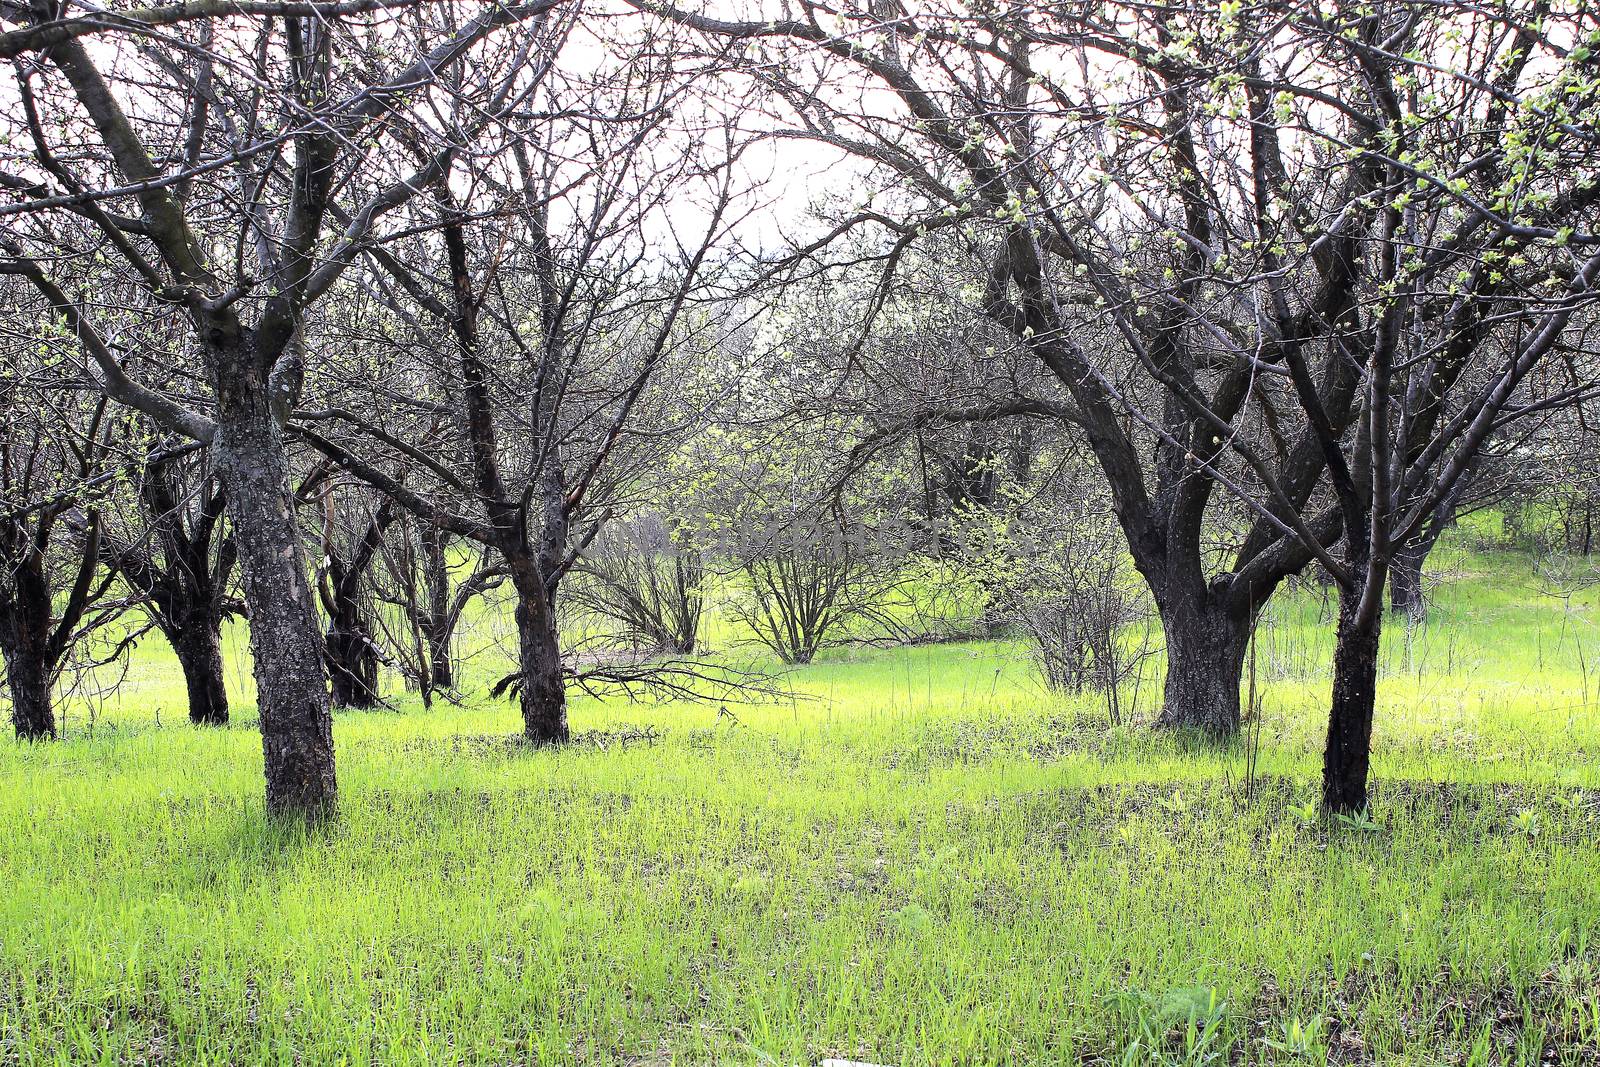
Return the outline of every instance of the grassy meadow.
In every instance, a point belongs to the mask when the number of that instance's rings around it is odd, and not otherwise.
[[[1223,750],[1151,733],[1140,720],[1111,726],[1099,702],[1047,694],[1018,642],[840,649],[779,679],[783,697],[725,706],[573,699],[574,744],[557,752],[520,749],[516,707],[484,697],[507,621],[488,613],[473,625],[465,707],[391,694],[392,709],[336,716],[342,816],[313,836],[270,828],[263,818],[260,746],[238,633],[229,635],[234,725],[218,731],[188,726],[177,668],[158,639],[141,644],[114,699],[73,698],[58,744],[0,744],[0,1064],[814,1064],[830,1056],[886,1064],[1571,1064],[1600,1062],[1600,623],[1593,595],[1553,596],[1526,556],[1439,550],[1435,606],[1426,624],[1386,632],[1372,821],[1325,824],[1315,816],[1332,608],[1310,587],[1277,600],[1256,647],[1259,712],[1241,741]],[[1148,718],[1159,687],[1144,682],[1135,719]]]

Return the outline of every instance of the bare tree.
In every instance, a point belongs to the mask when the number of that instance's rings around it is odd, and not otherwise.
[[[1331,811],[1364,806],[1382,591],[1390,563],[1509,419],[1584,395],[1585,381],[1529,396],[1540,368],[1590,299],[1593,129],[1593,12],[1526,5],[1461,12],[1398,0],[1349,9],[1293,3],[1202,11],[1178,4],[1030,7],[985,14],[980,32],[957,7],[837,12],[802,3],[796,16],[737,22],[670,8],[665,14],[718,40],[766,41],[790,60],[751,68],[793,115],[793,132],[890,171],[905,190],[852,213],[798,254],[803,261],[843,233],[875,227],[886,234],[885,277],[910,245],[941,229],[961,234],[987,270],[981,307],[1051,370],[1104,473],[1134,562],[1149,584],[1166,630],[1168,667],[1163,723],[1236,729],[1240,666],[1254,615],[1280,581],[1316,559],[1343,591],[1324,795]],[[1222,551],[1207,546],[1220,502],[1245,502],[1251,521]]]
[[[476,559],[470,573],[459,582],[452,581],[448,534],[433,523],[403,511],[397,517],[400,532],[381,541],[373,581],[377,600],[398,612],[397,620],[379,611],[374,620],[379,630],[387,634],[385,645],[406,678],[428,705],[435,693],[455,690],[457,676],[453,640],[467,607],[477,597],[498,587],[504,579],[503,567]]]
[[[589,610],[623,627],[624,637],[637,646],[678,655],[689,655],[696,651],[704,605],[705,566],[698,548],[675,541],[671,528],[658,514],[648,514],[611,524],[580,558],[575,573],[583,579],[574,586],[573,599]]]
[[[869,318],[880,312],[912,247],[942,240],[967,260],[952,275],[977,279],[968,303],[1047,372],[1048,393],[1006,392],[973,404],[934,402],[922,416],[952,424],[1045,414],[1075,428],[1102,468],[1134,564],[1150,588],[1166,634],[1166,695],[1160,722],[1228,736],[1239,726],[1239,676],[1254,616],[1271,591],[1337,538],[1336,516],[1314,530],[1301,514],[1323,475],[1322,457],[1308,428],[1275,420],[1283,409],[1281,347],[1310,348],[1350,301],[1350,263],[1361,245],[1355,217],[1339,209],[1370,193],[1371,174],[1353,167],[1348,181],[1305,186],[1306,212],[1336,223],[1317,245],[1318,292],[1289,323],[1264,322],[1245,299],[1261,271],[1258,223],[1277,210],[1272,189],[1251,201],[1251,170],[1269,169],[1269,145],[1226,137],[1206,96],[1217,69],[1209,56],[1178,53],[1207,45],[1220,17],[1157,4],[1005,9],[984,15],[978,34],[960,6],[882,7],[841,12],[802,2],[795,16],[735,21],[657,4],[655,10],[718,41],[760,42],[782,55],[783,63],[753,63],[748,72],[792,118],[784,134],[814,141],[884,174],[873,196],[788,256],[797,269],[809,269],[848,236],[878,231],[881,284],[862,306]],[[1334,428],[1353,419],[1358,367],[1331,348],[1310,372]],[[1268,502],[1223,552],[1211,543],[1235,493]],[[1238,97],[1272,99],[1267,81],[1240,74],[1231,53],[1224,68]],[[1231,463],[1230,443],[1246,430],[1266,444],[1247,462]],[[851,264],[866,257],[847,244]]]
[[[1586,556],[1596,550],[1597,515],[1600,511],[1600,432],[1592,399],[1549,413],[1532,431],[1520,436],[1512,449],[1495,449],[1503,454],[1506,508],[1502,511],[1507,539],[1525,538],[1526,546],[1540,553],[1555,551]]]
[[[0,647],[16,736],[24,741],[54,738],[58,731],[53,692],[70,657],[89,634],[115,620],[126,603],[113,596],[115,573],[99,573],[98,563],[103,525],[98,499],[120,457],[121,428],[102,398],[41,388],[39,365],[9,359],[0,379],[0,412],[7,429],[0,437]],[[126,639],[105,658],[121,654]]]
[[[208,444],[225,490],[248,603],[270,812],[317,818],[333,810],[336,794],[331,720],[313,597],[291,498],[284,426],[318,354],[305,344],[308,314],[362,254],[390,237],[383,227],[396,208],[436,182],[454,157],[520,102],[533,50],[526,36],[504,40],[500,30],[543,17],[559,0],[504,4],[358,2],[204,6],[69,15],[52,5],[7,6],[0,55],[12,60],[3,127],[0,269],[30,281],[40,300],[31,311],[60,319],[80,344],[83,379],[171,431]],[[137,342],[157,326],[184,340],[195,370],[180,390],[152,385]],[[444,90],[442,75],[490,55],[506,57]],[[446,95],[471,119],[445,130],[431,120]]]
[[[1124,722],[1124,686],[1136,677],[1153,651],[1150,642],[1151,608],[1130,568],[1123,544],[1102,494],[1080,479],[1068,478],[1048,498],[1035,500],[1018,517],[1025,518],[1026,538],[1006,536],[1004,530],[981,546],[982,560],[978,565],[995,588],[996,612],[1027,636],[1048,687],[1067,694],[1099,693],[1112,724]]]
[[[843,543],[827,535],[813,540],[814,530],[804,544],[782,537],[763,549],[749,554],[740,564],[746,585],[747,598],[736,603],[735,612],[784,663],[809,664],[818,652],[837,639],[842,625],[861,613],[870,602],[863,589],[869,566]]]
[[[173,648],[186,682],[189,720],[198,725],[227,724],[229,713],[220,644],[222,623],[236,607],[228,595],[236,560],[234,544],[224,529],[225,494],[203,450],[191,444],[157,438],[150,450],[130,464],[131,499],[109,513],[101,538],[102,563],[119,577]]]
[[[624,28],[616,38],[592,37],[581,59],[564,64],[562,46],[583,28],[574,17],[546,24],[540,39],[544,59],[523,111],[560,116],[544,123],[515,117],[497,149],[445,167],[409,212],[421,235],[404,247],[370,251],[371,317],[396,324],[374,329],[370,345],[419,388],[411,398],[378,393],[356,373],[322,389],[339,403],[303,415],[297,430],[312,445],[422,519],[493,551],[515,596],[517,668],[499,688],[518,697],[527,741],[540,744],[565,741],[569,733],[556,599],[560,583],[612,514],[649,482],[648,471],[692,414],[659,402],[674,391],[664,371],[714,340],[717,325],[702,306],[732,219],[734,143],[730,126],[704,132],[674,117],[701,113],[671,43]],[[412,430],[426,426],[420,447],[390,428],[403,419]]]

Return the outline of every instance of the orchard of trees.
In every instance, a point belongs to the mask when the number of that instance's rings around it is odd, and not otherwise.
[[[387,675],[433,699],[462,696],[459,633],[476,611],[507,612],[512,670],[490,688],[517,703],[528,744],[566,744],[572,686],[656,687],[684,696],[726,681],[700,632],[707,601],[726,595],[734,622],[783,662],[803,663],[845,636],[920,642],[1008,628],[1033,642],[1051,685],[1119,694],[1148,658],[1165,658],[1153,728],[1236,735],[1249,642],[1267,604],[1288,582],[1326,581],[1338,603],[1321,797],[1330,813],[1365,810],[1385,615],[1426,611],[1423,567],[1440,533],[1465,511],[1535,499],[1560,512],[1569,549],[1593,551],[1600,193],[1600,13],[1583,3],[1437,0],[852,4],[413,0],[194,0],[147,7],[8,0],[0,11],[0,353],[0,650],[16,736],[48,744],[71,679],[111,671],[138,641],[170,642],[197,729],[229,721],[221,642],[227,625],[248,627],[270,812],[315,821],[336,809],[332,708],[379,705]],[[600,650],[577,618],[607,620]]]

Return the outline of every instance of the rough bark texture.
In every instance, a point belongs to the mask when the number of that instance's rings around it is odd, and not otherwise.
[[[267,403],[265,388],[257,388],[224,394],[213,447],[226,486],[250,615],[250,636],[260,708],[269,813],[315,819],[331,813],[337,800],[329,697],[323,673],[321,641],[298,526],[295,520],[283,439]]]
[[[1334,657],[1332,702],[1324,758],[1323,808],[1330,813],[1356,813],[1368,807],[1367,785],[1375,707],[1375,695],[1382,610],[1372,610],[1365,619],[1358,613],[1359,594],[1349,593],[1342,597]]]
[[[189,719],[195,725],[225,725],[229,720],[229,707],[226,693],[218,632],[213,621],[204,617],[190,619],[180,628],[170,630],[167,635],[181,666],[187,689]]]
[[[12,704],[12,721],[19,740],[40,740],[56,738],[57,730],[52,701],[55,667],[51,653],[52,601],[40,554],[33,550],[33,542],[23,539],[26,551],[10,553],[8,558],[0,558],[0,566],[7,566],[11,571],[0,607],[0,653],[5,659],[7,684]]]
[[[51,698],[50,671],[42,656],[25,642],[15,642],[9,638],[0,644],[6,662],[8,687],[12,705],[12,720],[18,740],[43,740],[56,738],[57,730]]]
[[[510,561],[513,585],[517,594],[515,616],[519,637],[519,687],[525,739],[534,744],[564,743],[569,737],[562,667],[554,613],[538,569],[530,558]]]
[[[1160,616],[1166,637],[1167,670],[1162,711],[1156,723],[1161,727],[1201,731],[1214,738],[1227,738],[1238,731],[1241,717],[1240,687],[1243,664],[1249,641],[1250,623],[1229,609],[1197,598],[1169,597],[1164,597]]]

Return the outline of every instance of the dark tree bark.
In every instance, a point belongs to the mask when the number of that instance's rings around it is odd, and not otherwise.
[[[186,450],[153,454],[144,464],[138,488],[140,514],[137,532],[105,537],[102,560],[136,594],[177,657],[186,682],[189,720],[196,725],[225,725],[230,719],[220,651],[221,626],[227,610],[226,593],[236,560],[233,539],[220,534],[226,495],[202,462],[192,493],[181,486]]]
[[[433,523],[424,521],[420,524],[420,537],[422,552],[422,566],[425,584],[426,610],[423,626],[427,648],[429,677],[425,683],[428,688],[449,690],[455,682],[452,640],[454,625],[446,548],[446,533]]]
[[[185,621],[182,625],[167,633],[184,675],[187,691],[189,720],[196,725],[225,725],[229,720],[229,708],[225,685],[219,637],[215,619],[206,614],[199,614]]]
[[[6,679],[12,702],[12,719],[18,740],[47,740],[58,736],[51,694],[67,654],[80,635],[79,626],[91,606],[103,596],[111,584],[110,576],[95,581],[100,542],[101,522],[97,511],[91,508],[63,560],[73,576],[69,588],[58,589],[50,557],[63,553],[57,541],[62,533],[62,517],[71,503],[62,501],[0,519],[0,655],[5,661]],[[103,406],[97,412],[86,436],[93,442]],[[13,456],[5,455],[0,468],[11,468]],[[47,463],[37,453],[28,462]],[[2,443],[0,452],[9,452],[10,441]],[[88,474],[88,460],[78,474]],[[89,457],[94,446],[79,455]],[[32,446],[40,448],[37,435]]]
[[[380,703],[378,688],[379,661],[370,634],[357,614],[341,612],[330,624],[324,636],[325,653],[329,674],[331,703],[336,707],[373,708]]]
[[[368,522],[352,548],[347,549],[341,545],[332,496],[325,499],[323,546],[325,569],[318,590],[329,621],[324,637],[324,653],[330,678],[332,703],[339,707],[370,708],[380,705],[379,682],[380,659],[369,615],[366,576],[394,516],[392,504],[386,500]]]
[[[1368,808],[1367,784],[1375,709],[1375,698],[1382,613],[1376,610],[1361,611],[1359,596],[1343,596],[1341,602],[1334,657],[1332,699],[1324,757],[1323,808],[1330,813],[1354,814]]]
[[[560,486],[557,429],[545,408],[554,403],[554,390],[545,390],[533,405],[545,437],[543,463],[536,477],[547,511],[537,550],[529,543],[529,507],[508,490],[499,463],[495,413],[488,386],[489,376],[480,351],[479,302],[474,298],[464,226],[456,219],[442,230],[451,270],[452,296],[450,323],[458,343],[464,396],[465,426],[473,459],[473,478],[485,501],[492,534],[490,542],[503,559],[517,598],[514,614],[519,636],[517,686],[526,740],[535,744],[561,743],[568,739],[564,682],[554,606],[557,575],[553,558],[566,551],[566,502]],[[554,329],[545,337],[546,350],[559,348]]]
[[[51,695],[53,670],[48,660],[46,633],[41,631],[40,625],[48,626],[48,601],[42,614],[35,608],[26,611],[27,618],[18,618],[17,613],[0,610],[0,652],[4,655],[8,685],[12,706],[12,721],[18,740],[44,740],[56,738],[57,730]]]
[[[535,744],[561,743],[569,739],[563,672],[554,611],[544,582],[532,560],[514,552],[508,561],[513,587],[517,596],[515,614],[519,637],[518,692],[526,740]]]
[[[54,739],[56,726],[51,697],[54,672],[50,654],[50,630],[51,598],[44,572],[42,554],[24,526],[16,525],[6,531],[9,551],[0,558],[0,565],[11,571],[4,598],[0,598],[0,652],[5,658],[7,681],[12,703],[12,719],[18,739],[27,740]]]
[[[269,407],[264,381],[239,388],[232,379],[238,371],[223,380],[213,448],[227,490],[250,616],[250,639],[260,710],[269,812],[318,819],[332,813],[337,797],[329,699],[310,581],[293,507],[287,457],[280,428]],[[238,360],[234,353],[224,353],[216,361],[225,366]]]
[[[1161,618],[1166,637],[1166,676],[1163,707],[1156,724],[1160,727],[1199,730],[1214,738],[1226,738],[1238,731],[1241,718],[1240,681],[1251,629],[1249,614],[1226,601],[1205,595],[1189,596],[1169,592],[1161,603]]]

